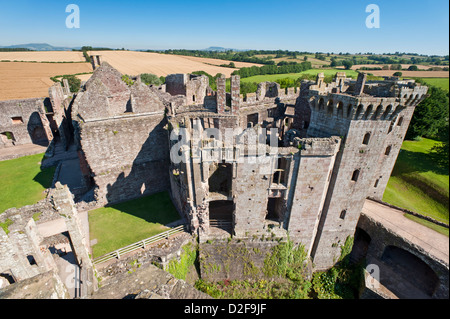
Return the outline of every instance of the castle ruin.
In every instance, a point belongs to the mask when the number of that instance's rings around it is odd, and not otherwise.
[[[1,148],[33,142],[51,143],[56,136],[66,149],[73,142],[76,146],[83,181],[98,206],[112,204],[167,190],[176,208],[185,221],[191,234],[198,235],[201,244],[209,240],[233,237],[242,240],[263,237],[269,233],[278,238],[287,239],[304,246],[316,270],[330,269],[336,262],[346,239],[354,235],[367,197],[381,201],[416,105],[425,98],[428,88],[412,80],[400,80],[394,77],[379,81],[367,81],[366,75],[361,73],[357,79],[347,78],[345,73],[338,72],[330,83],[324,82],[324,73],[319,73],[315,81],[302,81],[300,87],[283,89],[275,82],[259,82],[256,93],[241,94],[239,76],[217,77],[216,90],[211,89],[208,76],[189,74],[169,74],[162,86],[145,85],[138,77],[124,83],[121,73],[95,55],[92,59],[95,72],[78,93],[71,94],[66,83],[56,84],[49,89],[49,98],[18,100],[0,102],[2,142]],[[86,282],[82,297],[87,297],[96,288],[93,267],[78,219],[67,216],[77,216],[72,197],[66,186],[57,185],[47,200],[30,207],[7,213],[15,222],[9,234],[1,232],[1,255],[12,256],[1,260],[0,273],[19,282],[42,275],[43,281],[53,280],[56,296],[67,296],[56,274],[58,270],[31,216],[38,210],[45,211],[56,219],[64,217],[66,233]],[[440,276],[439,296],[448,294],[448,290]],[[28,244],[19,245],[19,239]]]
[[[138,80],[131,87],[121,80],[121,74],[107,63],[103,63],[78,94],[73,103],[72,114],[76,139],[83,157],[85,177],[96,189],[96,200],[105,203],[113,203],[169,189],[176,208],[188,222],[191,232],[199,235],[201,240],[232,235],[238,238],[246,238],[270,229],[281,237],[289,235],[294,242],[303,244],[308,251],[317,269],[327,269],[334,264],[347,237],[353,235],[363,204],[368,196],[381,200],[415,107],[426,96],[427,88],[410,80],[389,78],[384,81],[366,81],[366,75],[360,74],[357,80],[346,78],[345,73],[337,73],[332,83],[325,83],[323,74],[319,74],[316,81],[303,81],[300,88],[281,89],[279,84],[271,82],[259,83],[257,92],[241,96],[239,75],[230,78],[230,92],[226,91],[226,77],[217,78],[217,91],[210,89],[207,76],[184,74],[169,75],[161,87],[146,86]],[[180,127],[191,135],[200,135],[199,141],[185,143],[178,151],[183,160],[174,162],[170,153],[181,139]],[[224,136],[226,129],[241,129],[243,134],[232,137],[232,146],[218,143],[218,136],[206,136],[212,129]],[[253,134],[257,136],[257,152],[246,146],[234,146],[237,139]],[[263,171],[260,156],[267,160]],[[207,156],[218,151],[218,156]],[[260,136],[263,128],[266,135]]]

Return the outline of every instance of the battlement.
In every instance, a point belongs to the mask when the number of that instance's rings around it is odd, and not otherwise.
[[[414,107],[426,97],[428,87],[418,84],[413,80],[400,81],[397,79],[382,81],[365,82],[365,76],[360,74],[357,81],[345,78],[345,76],[338,73],[332,83],[328,84],[323,82],[323,74],[319,74],[317,78],[316,83],[309,86],[308,99],[312,113],[317,113],[317,115],[313,115],[314,119],[328,122],[333,121],[372,120],[391,121],[403,110],[408,107]]]

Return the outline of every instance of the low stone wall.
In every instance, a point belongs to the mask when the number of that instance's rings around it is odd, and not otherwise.
[[[280,244],[278,241],[266,240],[259,238],[255,239],[235,240],[217,240],[210,242],[201,243],[199,247],[199,254],[201,277],[204,281],[215,282],[225,280],[248,280],[269,279],[265,273],[265,267],[271,267],[265,265],[266,258],[272,254],[273,248]],[[305,276],[310,277],[312,268],[308,265],[305,269]],[[271,277],[270,279],[283,281],[285,278]]]

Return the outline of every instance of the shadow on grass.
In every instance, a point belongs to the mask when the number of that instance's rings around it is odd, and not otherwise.
[[[168,192],[161,192],[158,193],[116,204],[106,206],[127,214],[140,218],[150,223],[156,223],[165,225],[181,218],[174,206]]]
[[[45,189],[49,188],[52,186],[52,182],[55,171],[55,167],[49,167],[51,168],[46,168],[40,171],[33,179],[35,181],[42,185]]]
[[[443,189],[432,185],[426,179],[419,175],[413,174],[416,173],[432,172],[441,175],[449,175],[449,169],[439,164],[442,159],[440,155],[434,152],[428,153],[414,152],[405,150],[401,150],[391,175],[397,177],[418,188],[425,194],[449,208],[449,199],[448,190]]]
[[[426,153],[418,152],[414,152],[406,150],[400,150],[394,169],[391,176],[397,176],[410,173],[417,172],[426,172],[430,171],[442,175],[449,175],[449,168],[439,164],[442,162],[442,156],[434,152]]]

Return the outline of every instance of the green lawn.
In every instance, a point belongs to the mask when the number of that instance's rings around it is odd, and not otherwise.
[[[55,167],[41,169],[40,163],[43,158],[43,154],[35,154],[37,155],[26,156],[16,159],[8,160],[0,162],[0,180],[1,178],[0,189],[1,198],[0,205],[0,214],[10,207],[19,207],[34,204],[45,197],[44,189],[50,188],[53,177],[55,171]]]
[[[94,258],[98,257],[115,250],[162,232],[168,229],[165,225],[181,218],[173,205],[170,197],[167,192],[162,192],[133,200],[89,211],[90,240],[97,239],[97,244],[92,246]]]
[[[291,79],[297,79],[304,74],[311,74],[316,75],[319,73],[323,72],[325,76],[332,75],[334,76],[337,72],[345,72],[347,76],[356,79],[358,75],[357,71],[352,70],[334,69],[311,69],[300,73],[281,74],[277,74],[259,75],[245,78],[241,78],[241,82],[254,82],[258,83],[268,81],[274,82],[278,79],[290,78]]]
[[[404,141],[399,155],[383,197],[384,201],[403,208],[432,217],[437,220],[447,223],[449,222],[449,172],[448,167],[445,168],[438,165],[434,155],[430,152],[436,141],[424,138],[419,141]]]
[[[446,91],[447,93],[449,90],[449,78],[421,78],[426,84],[435,86],[440,88]]]

